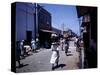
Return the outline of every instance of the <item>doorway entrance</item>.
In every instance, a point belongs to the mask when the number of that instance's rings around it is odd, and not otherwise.
[[[29,46],[32,38],[32,31],[26,31],[26,32],[27,44],[29,44]]]
[[[50,48],[51,46],[51,33],[47,32],[39,31],[39,34],[40,46],[46,48]]]

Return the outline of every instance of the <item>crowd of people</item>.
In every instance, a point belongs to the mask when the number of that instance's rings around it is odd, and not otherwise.
[[[60,37],[56,34],[52,34],[51,37],[51,42],[52,40],[51,45],[52,54],[51,57],[50,62],[52,65],[52,69],[53,71],[56,63],[56,66],[58,66],[60,54],[59,55],[59,50],[64,51],[67,57],[67,55],[69,47],[69,41],[73,39],[71,38],[73,37],[62,37],[58,38]],[[16,61],[18,62],[19,66],[23,65],[20,63],[20,59],[22,59],[31,54],[34,52],[36,52],[39,47],[40,47],[39,44],[39,40],[37,37],[35,41],[33,38],[30,42],[30,43],[27,44],[25,40],[19,41],[17,41],[16,48]],[[77,37],[76,36],[73,40],[74,40],[74,43],[76,47],[76,51],[78,51],[80,46],[81,39],[80,39]]]
[[[20,63],[21,58],[22,59],[23,59],[29,55],[30,55],[34,52],[36,52],[36,51],[39,47],[39,41],[37,37],[36,40],[33,40],[33,38],[30,42],[28,41],[23,40],[21,41],[17,41],[16,44],[16,60],[18,63],[18,65],[19,67],[23,65]]]
[[[51,36],[52,40],[51,48],[52,52],[52,53],[51,57],[50,62],[52,65],[52,70],[54,70],[55,65],[54,67],[55,63],[57,67],[58,66],[60,54],[59,53],[60,50],[65,51],[66,57],[68,52],[69,46],[69,41],[74,41],[74,44],[76,48],[76,51],[80,51],[80,49],[82,45],[82,39],[81,39],[78,37],[69,37],[71,36],[65,37],[60,37],[59,39],[59,35],[58,37],[56,34]]]

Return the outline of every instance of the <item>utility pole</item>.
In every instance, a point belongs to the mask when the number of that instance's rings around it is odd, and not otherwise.
[[[79,26],[80,36],[81,38],[81,20],[82,19],[78,18],[79,22]]]
[[[35,41],[38,36],[38,6],[36,2],[34,5],[34,12],[35,10],[34,15],[34,31],[35,33],[34,36]]]
[[[64,35],[64,23],[60,26],[62,26],[62,35]]]
[[[36,39],[38,36],[38,14],[39,10],[38,12],[38,6],[36,2]]]
[[[37,37],[39,37],[39,27],[38,28],[39,24],[38,24],[38,15],[40,11],[43,6],[40,6],[40,8],[37,3],[34,3],[34,32],[35,32],[35,35],[34,35],[35,36],[35,41]],[[38,7],[39,7],[39,8]]]

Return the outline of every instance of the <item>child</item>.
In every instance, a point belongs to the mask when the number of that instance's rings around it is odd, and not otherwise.
[[[59,48],[58,43],[54,42],[56,43],[52,43],[51,47],[52,53],[51,57],[50,62],[52,65],[52,70],[54,70],[54,65],[55,63],[58,67],[59,57],[59,51],[58,46]]]

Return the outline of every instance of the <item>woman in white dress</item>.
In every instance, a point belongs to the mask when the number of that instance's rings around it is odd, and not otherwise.
[[[52,43],[51,47],[52,53],[51,57],[50,62],[52,65],[52,70],[54,70],[54,65],[55,63],[58,67],[59,57],[59,48],[57,47],[59,47],[58,43],[54,42],[56,43]]]

